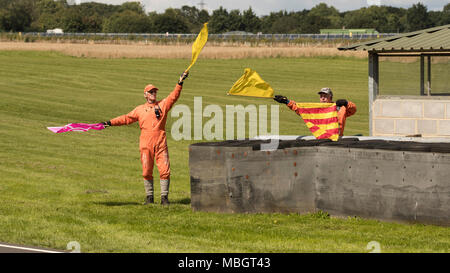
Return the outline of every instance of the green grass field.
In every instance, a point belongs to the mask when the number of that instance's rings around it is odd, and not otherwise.
[[[172,173],[171,180],[170,207],[162,207],[158,204],[142,206],[144,193],[138,147],[139,129],[136,124],[83,133],[54,134],[45,128],[75,122],[93,123],[104,121],[128,112],[138,105],[144,103],[143,88],[148,82],[160,87],[159,98],[166,96],[175,85],[181,72],[187,67],[189,60],[124,59],[91,59],[70,57],[50,52],[2,51],[0,57],[0,241],[4,242],[62,249],[71,241],[78,241],[83,252],[370,252],[365,248],[370,241],[379,241],[382,252],[450,252],[450,228],[429,225],[389,223],[358,218],[338,218],[322,213],[304,215],[292,214],[224,214],[193,212],[190,207],[190,193],[188,159],[188,146],[195,141],[173,141],[168,133]],[[186,82],[178,104],[193,105],[194,96],[202,96],[204,107],[209,104],[225,105],[240,104],[274,104],[268,100],[226,96],[226,92],[242,74],[245,67],[253,68],[279,93],[297,101],[312,102],[318,101],[317,90],[327,85],[334,90],[335,99],[346,98],[358,104],[358,113],[347,120],[346,135],[368,134],[367,61],[353,58],[320,58],[276,59],[219,60],[199,59]],[[309,135],[306,127],[297,115],[283,106],[280,110],[280,134]],[[159,180],[155,180],[156,202],[159,202]],[[167,132],[175,119],[168,119]]]

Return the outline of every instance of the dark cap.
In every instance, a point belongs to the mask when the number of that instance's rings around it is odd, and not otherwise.
[[[322,88],[318,93],[319,94],[323,94],[321,93],[326,94],[331,94],[329,95],[333,96],[332,90],[330,88],[326,87]]]

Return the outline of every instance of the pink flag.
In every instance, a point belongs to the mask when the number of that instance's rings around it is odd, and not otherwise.
[[[68,124],[63,127],[47,127],[49,130],[55,133],[60,133],[72,131],[78,131],[83,132],[87,131],[91,129],[97,130],[101,130],[105,128],[103,124],[101,123],[94,124],[76,123],[71,123],[69,124]]]

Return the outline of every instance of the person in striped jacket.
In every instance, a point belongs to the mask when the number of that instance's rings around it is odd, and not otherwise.
[[[338,99],[336,103],[338,114],[339,132],[339,136],[343,136],[346,122],[347,118],[355,114],[357,110],[356,105],[352,102],[345,99]],[[292,100],[287,99],[287,97],[280,95],[275,95],[274,100],[280,103],[286,104],[289,108],[295,112],[300,115],[298,106],[296,102]],[[333,103],[333,94],[331,89],[327,87],[323,87],[318,93],[320,95],[319,99],[321,103]]]

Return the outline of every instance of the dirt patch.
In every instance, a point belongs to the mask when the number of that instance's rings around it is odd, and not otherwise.
[[[170,59],[190,59],[192,55],[191,45],[155,45],[142,43],[126,44],[104,44],[88,43],[84,44],[76,43],[56,43],[36,42],[32,43],[18,42],[0,42],[0,50],[16,50],[39,51],[56,51],[70,56],[96,58],[147,58]],[[359,51],[339,51],[336,47],[320,46],[277,46],[273,47],[265,46],[213,46],[206,45],[202,52],[200,58],[213,59],[234,59],[257,58],[299,57],[332,57],[336,56],[366,58],[368,53]]]

